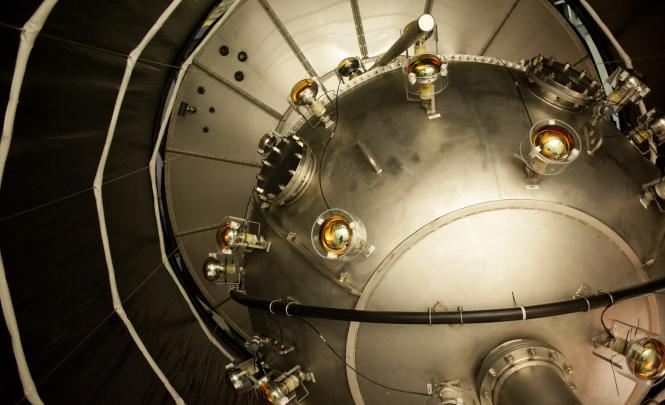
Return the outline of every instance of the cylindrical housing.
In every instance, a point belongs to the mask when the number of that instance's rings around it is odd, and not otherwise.
[[[535,404],[544,405],[577,405],[582,403],[579,400],[573,393],[566,382],[562,379],[558,371],[553,368],[545,366],[535,366],[533,367],[527,367],[517,371],[508,377],[503,384],[499,393],[497,405],[531,405]]]
[[[403,33],[391,47],[382,55],[377,59],[373,67],[376,67],[385,65],[402,53],[417,41],[424,41],[431,35],[435,27],[435,23],[433,17],[428,14],[423,14],[418,19],[411,22],[406,25]]]
[[[518,339],[506,342],[498,346],[489,353],[481,365],[477,380],[477,390],[481,405],[582,405],[574,393],[575,386],[571,380],[574,370],[563,354],[553,347],[543,342],[529,339]]]

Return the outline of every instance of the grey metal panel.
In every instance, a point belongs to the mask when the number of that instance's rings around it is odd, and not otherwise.
[[[433,3],[432,15],[437,22],[439,43],[439,51],[445,53],[460,53],[479,54],[484,45],[499,27],[503,19],[514,4],[515,0],[475,0],[467,1],[445,0],[438,0]],[[504,55],[490,55],[495,56],[504,57]]]
[[[482,0],[461,1],[449,0],[433,2],[431,14],[437,21],[439,45],[439,52],[446,53],[479,53],[487,41],[494,33],[513,4],[515,0],[500,0],[496,1]],[[366,37],[370,55],[376,55],[386,51],[391,44],[399,37],[401,29],[410,21],[422,14],[425,2],[421,4],[412,2],[394,1],[381,2],[362,0],[359,2],[364,24]]]
[[[541,53],[547,56],[554,56],[560,60],[573,63],[588,54],[586,49],[579,39],[577,34],[571,26],[547,0],[530,0],[526,1],[520,1],[502,29],[497,34],[484,54],[515,60],[532,57]],[[595,74],[595,70],[589,61],[579,66],[585,68],[587,72]]]
[[[359,0],[359,6],[362,17],[369,56],[375,56],[384,53],[400,35],[401,31],[407,23],[421,15],[424,7],[424,2],[408,2],[396,0],[380,1]]]
[[[583,282],[595,289],[610,290],[641,281],[645,275],[608,235],[596,228],[582,216],[576,218],[552,211],[546,205],[541,209],[495,209],[464,217],[437,229],[408,247],[384,270],[376,288],[363,292],[369,295],[368,309],[422,311],[440,301],[439,310],[471,309],[514,306],[512,292],[519,304],[550,301],[571,296]],[[577,392],[584,403],[624,403],[635,385],[632,381],[618,376],[621,398],[617,398],[613,385],[613,375],[607,364],[592,355],[589,338],[601,331],[600,310],[554,318],[485,325],[444,326],[428,328],[362,324],[357,344],[358,368],[390,385],[415,390],[431,379],[459,379],[473,385],[477,365],[491,349],[503,341],[522,336],[546,340],[565,354],[575,368],[575,383],[579,388]],[[652,321],[646,299],[621,304],[609,310],[606,319],[618,318],[648,328]],[[389,398],[385,391],[359,380],[366,404],[381,403],[421,404],[421,398],[401,396],[399,400]],[[409,373],[395,373],[391,370],[409,370]]]
[[[304,69],[257,0],[245,0],[225,22],[210,40],[197,59],[230,81],[278,111],[283,111],[288,107],[287,98],[292,86],[299,80],[309,76]],[[229,46],[230,52],[226,57],[219,54],[219,48],[223,45]],[[239,61],[237,55],[241,51],[247,52],[249,58],[244,62]],[[244,79],[239,82],[233,78],[236,71],[244,72]]]
[[[348,0],[328,0],[315,2],[304,0],[272,0],[270,2],[292,36],[319,75],[323,74],[335,68],[340,61],[349,56],[359,56],[360,52],[351,7]]]
[[[263,134],[275,127],[277,120],[252,103],[210,76],[193,66],[189,71],[180,90],[176,106],[183,102],[197,108],[197,113],[187,113],[184,117],[176,114],[172,117],[167,140],[167,147],[194,153],[198,153],[235,161],[258,163],[260,158],[256,152],[257,141]],[[202,95],[198,93],[199,86],[206,90]],[[214,107],[214,113],[210,113],[210,107]],[[206,126],[209,132],[203,132]]]
[[[244,217],[250,191],[255,180],[256,168],[229,163],[187,156],[168,153],[165,168],[165,178],[167,198],[174,231],[177,234],[204,227],[219,224],[225,216],[230,215]]]

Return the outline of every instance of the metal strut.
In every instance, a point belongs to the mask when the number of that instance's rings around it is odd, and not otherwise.
[[[358,0],[350,0],[351,7],[357,36],[359,46],[361,53],[361,57],[364,59],[368,57],[368,52],[367,47],[362,20],[359,7]]]

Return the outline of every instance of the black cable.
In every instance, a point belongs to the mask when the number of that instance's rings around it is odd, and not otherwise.
[[[308,321],[304,319],[299,317],[294,318],[303,322],[311,328],[319,337],[322,341],[333,354],[343,363],[356,374],[368,381],[382,388],[406,394],[428,397],[429,395],[425,393],[406,390],[400,389],[383,384],[359,372],[358,370],[347,363],[343,356],[338,353],[327,340],[319,331],[317,328]]]
[[[530,114],[524,98],[520,88],[519,83],[516,78],[513,74],[512,70],[504,63],[502,59],[498,58],[497,58],[506,69],[510,75],[516,87],[518,95],[519,95],[521,101],[525,112],[529,122],[531,126],[533,126],[533,122],[530,116]]]
[[[611,301],[610,304],[605,307],[601,314],[600,319],[602,325],[606,333],[612,338],[614,338],[614,336],[610,330],[606,325],[604,320],[604,316],[606,312],[612,305]]]
[[[323,149],[320,159],[320,165],[318,177],[319,179],[319,187],[321,196],[327,209],[331,209],[329,205],[324,194],[322,184],[323,161],[327,148],[334,136],[339,122],[340,117],[339,108],[338,110],[339,91],[341,84],[342,80],[339,79],[337,88],[335,96],[335,111],[336,115],[335,122],[333,129],[330,136],[326,142]]]
[[[604,292],[588,297],[573,298],[568,300],[535,305],[466,311],[453,311],[439,312],[373,311],[312,306],[278,300],[270,300],[249,296],[232,288],[229,293],[233,299],[242,305],[252,308],[281,315],[359,322],[399,324],[461,324],[503,322],[548,317],[586,311],[605,307],[611,304],[630,299],[638,298],[665,289],[665,276],[651,281],[611,292]]]

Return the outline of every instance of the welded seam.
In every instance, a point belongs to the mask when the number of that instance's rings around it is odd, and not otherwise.
[[[3,124],[2,135],[0,139],[0,188],[2,184],[4,171],[13,133],[14,123],[21,89],[29,57],[34,43],[50,13],[56,4],[58,0],[44,0],[23,27],[13,75]],[[37,390],[28,365],[22,343],[5,271],[3,259],[0,252],[0,302],[10,338],[19,376],[25,396],[32,405],[44,405]]]
[[[127,63],[115,103],[112,117],[109,126],[106,139],[93,184],[102,242],[108,273],[114,311],[120,318],[127,329],[131,337],[153,371],[163,384],[176,403],[180,405],[185,403],[147,349],[125,311],[118,290],[105,217],[102,188],[104,173],[108,156],[113,139],[122,103],[133,71],[137,60],[147,45],[183,0],[173,0],[146,34],[136,48],[131,51],[127,59]]]
[[[231,361],[236,359],[228,350],[224,348],[212,334],[201,318],[184,288],[177,278],[166,253],[164,236],[159,205],[159,196],[157,188],[157,179],[156,164],[160,149],[168,123],[174,107],[177,92],[181,85],[185,74],[193,62],[195,56],[199,53],[220,27],[234,12],[240,5],[244,4],[246,0],[239,0],[230,6],[226,12],[210,29],[208,33],[197,46],[188,58],[181,65],[175,82],[164,109],[159,131],[154,146],[149,165],[153,198],[155,219],[158,233],[163,264],[173,279],[176,285],[211,343],[224,355]]]

